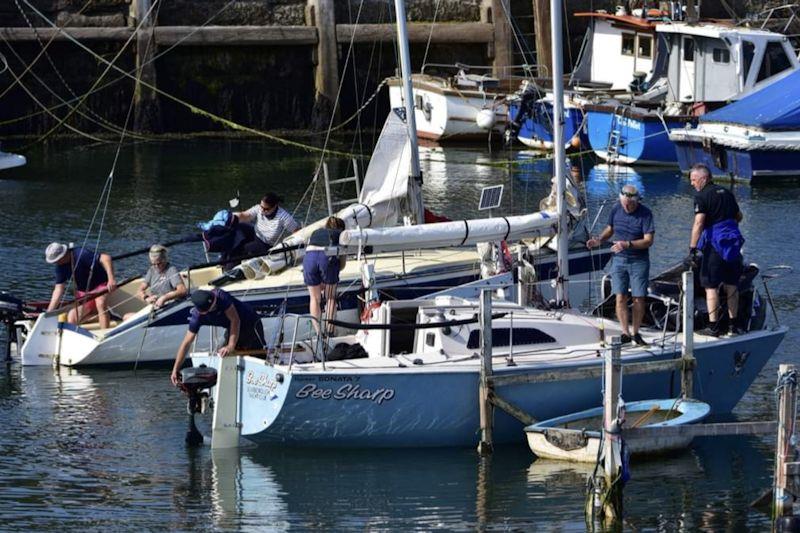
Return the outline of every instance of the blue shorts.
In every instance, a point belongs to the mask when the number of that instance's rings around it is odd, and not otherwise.
[[[611,270],[612,290],[614,294],[627,294],[630,288],[632,297],[643,297],[647,295],[647,291],[649,279],[649,267],[650,265],[648,257],[629,257],[618,254],[613,257]]]
[[[340,265],[338,256],[328,256],[321,250],[312,250],[305,253],[303,260],[303,273],[304,281],[307,286],[316,286],[322,284],[332,285],[339,283],[339,275]]]

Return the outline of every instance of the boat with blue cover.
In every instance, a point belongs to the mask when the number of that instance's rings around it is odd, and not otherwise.
[[[782,176],[800,176],[800,71],[793,72],[772,84],[718,110],[704,115],[695,128],[671,129],[670,138],[676,145],[678,159],[682,172],[689,172],[693,164],[704,163],[714,175],[749,181]]]
[[[529,447],[539,458],[556,459],[577,462],[593,463],[597,461],[602,438],[603,407],[596,407],[591,409],[546,420],[525,427]],[[661,438],[650,436],[637,438],[634,434],[626,437],[624,429],[643,427],[673,427],[700,422],[707,417],[711,409],[707,403],[695,400],[678,398],[673,399],[643,400],[624,404],[625,420],[630,424],[622,426],[622,432],[627,449],[633,455],[639,455],[661,453],[686,448],[694,437],[681,435],[668,438]]]
[[[667,42],[668,58],[661,70],[654,68],[646,81],[650,88],[640,95],[624,98],[618,97],[586,105],[588,139],[594,153],[605,161],[627,164],[658,165],[676,165],[678,161],[674,143],[669,136],[669,130],[695,126],[702,115],[770,85],[800,65],[791,45],[784,35],[764,30],[710,23],[689,24],[682,22],[670,22],[655,26],[660,40]]]

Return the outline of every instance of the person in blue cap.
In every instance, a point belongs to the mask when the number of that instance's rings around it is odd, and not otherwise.
[[[235,350],[264,350],[264,336],[262,324],[256,312],[247,304],[238,300],[222,289],[217,288],[212,290],[197,290],[192,293],[191,298],[194,306],[191,310],[188,330],[178,349],[170,379],[176,387],[180,382],[179,373],[188,350],[203,325],[222,327],[226,328],[225,343],[217,352],[221,357],[225,357]]]

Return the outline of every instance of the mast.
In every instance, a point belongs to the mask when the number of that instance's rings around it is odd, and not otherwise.
[[[553,130],[554,164],[557,187],[556,191],[557,195],[558,229],[557,252],[558,275],[556,289],[556,301],[558,305],[567,306],[569,301],[568,294],[569,263],[568,256],[569,237],[568,232],[568,220],[566,208],[566,177],[565,173],[566,161],[563,127],[563,63],[562,6],[560,0],[550,0],[552,47],[553,112]]]
[[[422,179],[420,167],[414,103],[413,97],[409,48],[408,41],[404,0],[394,0],[396,13],[398,48],[400,57],[401,76],[403,83],[403,92],[406,114],[406,122],[411,148],[411,174],[410,179],[414,181],[416,186],[416,202],[415,208],[419,211],[414,215],[417,217],[416,224],[424,224],[424,210],[421,193]]]

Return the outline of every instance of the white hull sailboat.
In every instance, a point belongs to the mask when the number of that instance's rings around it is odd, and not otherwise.
[[[173,361],[176,349],[185,333],[190,302],[177,302],[156,311],[133,297],[139,282],[135,281],[107,295],[108,307],[119,316],[131,313],[128,319],[115,322],[109,329],[100,329],[97,323],[76,325],[65,322],[65,309],[41,314],[35,321],[24,320],[17,322],[17,336],[21,347],[19,355],[23,365],[61,365],[72,366],[137,364]],[[394,226],[407,220],[420,222],[424,219],[413,113],[406,109],[407,124],[396,110],[390,113],[372,156],[357,202],[335,213],[358,233],[376,228]],[[211,283],[220,286],[237,298],[250,304],[265,317],[265,332],[270,339],[275,326],[282,323],[285,313],[304,312],[308,305],[308,296],[300,268],[304,244],[312,232],[325,222],[319,220],[285,239],[269,255],[243,262],[229,278],[217,267],[194,270],[183,274],[187,286],[193,288]],[[482,266],[473,249],[436,250],[427,245],[426,250],[417,252],[407,247],[400,253],[380,254],[378,248],[352,249],[368,256],[385,298],[411,298],[477,280]],[[543,299],[552,297],[547,284],[558,276],[555,253],[541,242],[529,242],[520,249],[540,280]],[[339,287],[340,318],[354,323],[360,312],[361,272],[352,266],[343,271]],[[476,231],[482,224],[465,225],[464,221],[450,223],[450,230],[465,238],[448,246],[507,240],[509,236],[508,217],[495,222],[491,230],[491,239]],[[610,251],[591,252],[582,247],[571,256],[576,279],[589,277],[604,266],[610,256]],[[553,219],[537,228],[523,231],[524,235],[533,240],[552,233]],[[200,336],[196,349],[216,347],[217,331],[208,327],[209,335]],[[439,232],[440,225],[419,224],[407,226],[400,232]],[[302,338],[312,330],[306,321],[298,334]],[[471,238],[463,235],[464,227],[473,232]],[[570,247],[565,241],[558,246]]]

